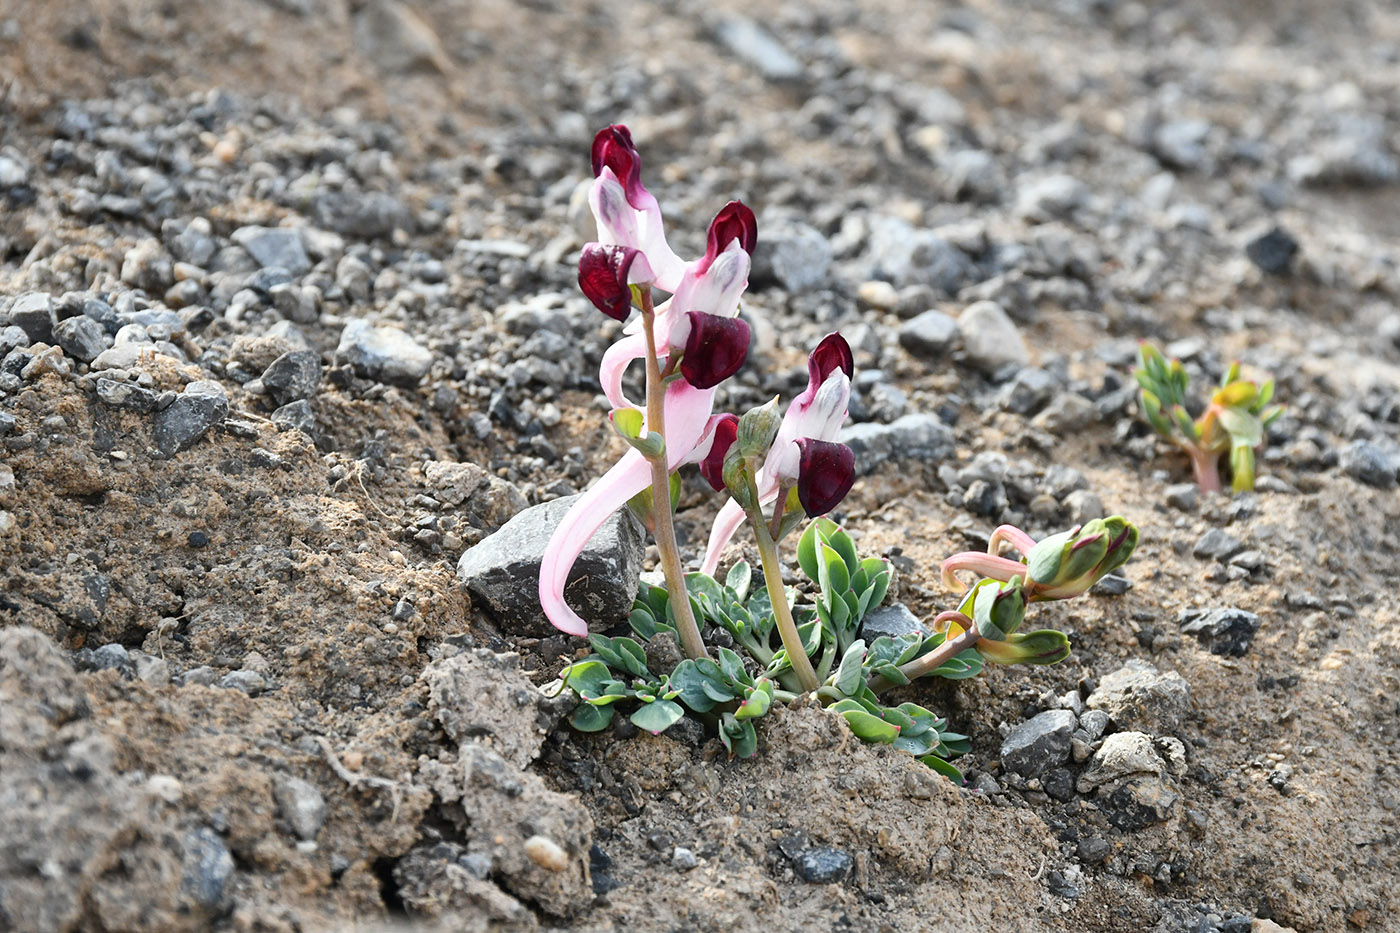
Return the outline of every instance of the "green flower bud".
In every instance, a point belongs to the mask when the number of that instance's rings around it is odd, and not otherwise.
[[[1007,583],[998,585],[997,581],[989,580],[978,585],[972,595],[971,617],[975,623],[980,638],[995,641],[1004,641],[1014,633],[1023,622],[1028,600],[1021,577],[1017,576]]]
[[[1097,519],[1066,532],[1045,538],[1035,546],[1027,556],[1028,574],[1033,585],[1032,594],[1035,599],[1062,599],[1079,595],[1087,591],[1101,578],[1127,561],[1138,543],[1137,527],[1119,515],[1104,519]]]
[[[762,458],[766,456],[777,434],[783,418],[778,410],[778,398],[776,397],[768,403],[751,409],[740,418],[734,447],[744,458]]]

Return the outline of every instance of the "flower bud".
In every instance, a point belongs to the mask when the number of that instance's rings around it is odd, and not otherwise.
[[[1051,665],[1064,660],[1071,653],[1068,638],[1063,632],[1048,629],[1025,633],[1014,633],[1003,641],[983,639],[978,642],[977,651],[990,661],[1000,664],[1020,664]]]
[[[604,167],[610,168],[623,187],[631,206],[640,210],[645,206],[637,201],[647,195],[640,181],[641,158],[633,142],[628,128],[623,125],[610,125],[597,133],[592,145],[591,158],[592,168],[595,178],[601,174]]]
[[[768,403],[751,409],[740,418],[737,430],[735,447],[741,457],[748,458],[764,457],[772,445],[781,424],[782,418],[778,412],[778,400],[776,396]]]
[[[738,415],[726,414],[718,418],[713,431],[712,443],[709,452],[699,463],[699,469],[704,479],[717,491],[722,491],[726,488],[723,474],[725,458],[736,439],[739,420]]]
[[[653,278],[652,270],[641,250],[624,246],[589,243],[584,246],[579,261],[578,281],[581,289],[599,310],[616,320],[625,321],[630,314],[632,303],[632,285],[649,285]]]
[[[691,310],[687,315],[690,326],[680,366],[683,377],[696,389],[713,388],[739,370],[746,361],[750,337],[750,328],[747,322],[737,318],[728,318]]]
[[[1022,578],[1017,576],[1010,581],[999,586],[996,581],[986,581],[978,586],[971,595],[972,603],[970,615],[975,623],[980,638],[993,641],[1006,641],[1022,624],[1028,601]]]
[[[803,437],[795,442],[800,451],[797,491],[799,501],[808,516],[814,518],[829,512],[841,502],[852,487],[855,478],[853,450],[843,444]]]
[[[1138,542],[1138,529],[1119,515],[1105,519],[1097,519],[1066,532],[1048,537],[1037,544],[1027,556],[1028,574],[1034,586],[1034,596],[1039,599],[1057,599],[1073,597],[1086,592],[1101,578],[1127,561]]]

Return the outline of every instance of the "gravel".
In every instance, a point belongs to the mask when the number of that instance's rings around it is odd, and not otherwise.
[[[171,404],[156,414],[153,435],[156,445],[162,454],[169,456],[190,448],[226,417],[229,411],[227,392],[220,383],[210,380],[199,380],[189,384]]]
[[[1241,657],[1247,654],[1252,641],[1261,624],[1260,617],[1255,613],[1233,607],[1220,607],[1204,609],[1188,609],[1180,611],[1178,618],[1183,634],[1192,635],[1208,650],[1213,654],[1231,657]]]
[[[356,375],[394,385],[414,387],[427,373],[433,363],[433,354],[405,332],[396,328],[371,326],[368,322],[356,320],[346,324],[335,354],[338,362],[351,366]]]
[[[1008,734],[1001,745],[1000,756],[1004,768],[1028,778],[1038,776],[1048,769],[1062,765],[1069,757],[1071,736],[1077,724],[1076,716],[1071,710],[1047,710],[1020,724]]]
[[[935,360],[942,358],[955,346],[959,336],[958,323],[956,319],[940,311],[929,309],[901,325],[898,337],[900,345],[914,356],[926,359]]]
[[[1016,326],[999,304],[986,300],[973,303],[963,310],[958,319],[958,325],[968,362],[989,376],[1009,366],[1023,367],[1029,363],[1030,355],[1025,343]]]

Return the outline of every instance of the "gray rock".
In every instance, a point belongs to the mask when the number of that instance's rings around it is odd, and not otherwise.
[[[825,283],[832,258],[831,246],[821,232],[805,224],[793,221],[784,221],[764,229],[754,254],[751,277],[756,284],[774,282],[789,292],[796,293],[808,291]]]
[[[1165,502],[1174,508],[1184,511],[1194,511],[1197,507],[1199,495],[1198,487],[1193,483],[1183,483],[1169,486],[1165,491]]]
[[[231,905],[232,893],[228,887],[234,871],[233,859],[223,839],[210,828],[202,827],[190,832],[184,837],[181,885],[182,892],[197,906],[211,916],[223,913]]]
[[[1282,274],[1288,271],[1290,265],[1299,248],[1297,241],[1286,231],[1279,227],[1274,227],[1266,233],[1250,240],[1245,247],[1246,256],[1262,271],[1272,274]]]
[[[1071,736],[1077,724],[1076,716],[1071,710],[1046,710],[1020,724],[1007,735],[1001,746],[1000,757],[1004,768],[1027,777],[1039,776],[1048,769],[1062,765],[1069,757]]]
[[[1212,528],[1199,538],[1193,547],[1193,556],[1199,559],[1212,559],[1223,562],[1244,549],[1244,544],[1238,539],[1219,528]]]
[[[171,404],[156,415],[153,434],[157,448],[166,456],[188,449],[228,415],[229,407],[226,392],[219,383],[209,380],[200,380],[189,384]]]
[[[53,329],[54,337],[58,344],[69,355],[83,362],[90,362],[106,349],[112,339],[101,325],[91,318],[79,315],[60,321]]]
[[[248,670],[239,670],[228,673],[218,681],[218,686],[230,689],[237,689],[253,697],[261,695],[267,687],[266,679],[259,672]]]
[[[295,834],[302,840],[314,841],[327,816],[327,805],[320,791],[313,785],[299,778],[287,778],[277,782],[274,788],[274,794],[280,813],[292,827]]]
[[[141,240],[124,255],[121,271],[121,280],[154,296],[162,295],[174,282],[173,266],[159,241],[151,236]]]
[[[1382,489],[1393,489],[1397,483],[1397,473],[1400,469],[1400,455],[1372,441],[1357,439],[1345,444],[1338,453],[1338,464],[1345,474],[1365,484]]]
[[[1207,154],[1205,144],[1211,129],[1209,121],[1196,119],[1167,121],[1156,128],[1152,141],[1153,153],[1166,164],[1173,167],[1190,170],[1199,169],[1205,161]]]
[[[967,255],[943,237],[932,231],[918,229],[902,219],[891,217],[877,217],[871,221],[868,255],[871,264],[867,278],[889,282],[900,287],[917,284],[927,285],[951,297],[975,274],[975,267]]]
[[[1058,436],[1063,436],[1080,430],[1089,426],[1096,419],[1096,409],[1092,401],[1076,393],[1070,392],[1062,392],[1054,397],[1044,409],[1032,419],[1032,426]]]
[[[300,231],[292,228],[272,228],[257,226],[245,226],[234,231],[231,238],[234,242],[243,247],[262,268],[281,268],[294,277],[300,276],[311,270],[312,265]]]
[[[352,367],[356,375],[395,385],[413,387],[428,373],[433,361],[433,353],[422,346],[404,331],[388,327],[374,327],[361,319],[346,324],[336,351],[336,360]]]
[[[134,656],[134,666],[137,679],[154,686],[161,686],[171,683],[171,676],[168,662],[162,657],[142,653]]]
[[[942,358],[957,342],[959,332],[957,320],[939,310],[928,310],[911,319],[901,326],[898,339],[901,346],[914,356],[929,359]]]
[[[200,665],[185,672],[178,679],[178,683],[182,686],[212,686],[216,679],[216,672],[210,667],[206,665]]]
[[[1332,119],[1331,125],[1314,134],[1315,143],[1310,151],[1289,161],[1287,171],[1293,181],[1306,186],[1375,186],[1391,184],[1400,178],[1400,161],[1390,152],[1387,142],[1389,130],[1383,117],[1377,114],[1343,113]]]
[[[1111,790],[1117,783],[1129,778],[1142,777],[1162,777],[1166,772],[1166,765],[1155,750],[1152,737],[1142,732],[1119,732],[1106,738],[1077,782],[1077,790],[1081,793],[1090,793],[1100,788]]]
[[[1098,496],[1090,490],[1081,489],[1071,492],[1064,500],[1064,504],[1070,515],[1071,520],[1077,524],[1084,524],[1096,518],[1103,517],[1105,513],[1103,504]]]
[[[1110,824],[1123,831],[1137,831],[1170,818],[1181,798],[1179,793],[1165,780],[1160,778],[1142,778],[1126,782],[1100,801],[1099,806],[1106,816]]]
[[[956,200],[967,200],[983,203],[997,202],[1006,186],[1006,180],[994,156],[982,149],[961,149],[948,154],[940,160],[940,167],[945,175],[944,187],[948,196]]]
[[[1016,200],[1015,211],[1017,216],[1032,222],[1046,222],[1058,219],[1068,219],[1074,212],[1088,203],[1090,190],[1083,182],[1069,175],[1061,174],[1047,177],[1021,187]]]
[[[839,882],[845,879],[854,865],[854,858],[843,850],[831,847],[814,847],[801,852],[794,860],[794,869],[799,878],[808,883],[819,884],[827,884]]]
[[[1146,662],[1131,658],[1123,667],[1104,677],[1088,700],[1090,710],[1103,710],[1121,729],[1138,727],[1156,734],[1169,734],[1175,732],[1180,721],[1190,710],[1190,687],[1186,680],[1176,672],[1162,673]]]
[[[1257,614],[1233,607],[1219,607],[1203,609],[1186,609],[1179,612],[1178,619],[1183,633],[1196,637],[1201,644],[1213,654],[1222,656],[1241,657],[1247,653],[1253,638],[1260,625],[1260,618]]]
[[[538,583],[541,560],[550,537],[578,496],[550,501],[524,510],[462,555],[457,568],[458,577],[472,595],[474,602],[487,608],[507,632],[523,635],[543,635],[553,633],[538,600]],[[591,539],[570,572],[564,597],[593,627],[608,628],[627,617],[634,599],[644,549],[642,527],[625,508],[612,515]]]
[[[93,670],[115,670],[124,678],[130,679],[134,676],[135,670],[130,654],[124,646],[116,643],[110,643],[101,646],[93,651],[89,662]]]
[[[998,304],[986,300],[976,302],[964,309],[957,321],[968,361],[985,373],[992,374],[1009,365],[1026,366],[1030,360],[1029,351],[1014,322]]]
[[[1020,370],[1011,382],[1005,385],[999,395],[998,402],[1003,409],[1017,414],[1029,416],[1037,412],[1046,405],[1059,389],[1059,380],[1052,374],[1040,368],[1026,368]]]
[[[298,400],[311,398],[319,389],[322,377],[319,353],[309,350],[296,350],[277,357],[263,372],[261,377],[264,388],[278,406]]]
[[[1066,802],[1073,798],[1075,791],[1073,774],[1067,767],[1056,767],[1050,769],[1043,774],[1041,780],[1043,790],[1051,797],[1062,802]]]
[[[56,320],[51,297],[47,292],[31,292],[19,296],[14,302],[9,311],[9,324],[20,327],[32,343],[42,342],[52,344],[54,340],[53,330]]]
[[[869,643],[882,636],[895,637],[913,633],[924,633],[928,629],[915,614],[903,603],[893,603],[870,610],[865,616],[860,629],[860,637]]]
[[[773,81],[791,81],[801,78],[804,72],[803,64],[795,57],[765,27],[745,16],[734,14],[722,17],[714,26],[715,38],[734,55],[753,67],[766,78]]]
[[[385,192],[361,192],[338,189],[318,192],[315,202],[317,220],[320,225],[345,236],[360,239],[374,239],[388,237],[397,229],[411,226],[412,216],[405,204],[397,198]],[[337,265],[337,279],[340,278],[345,258]],[[346,292],[361,301],[355,292]]]
[[[151,390],[132,383],[120,382],[100,377],[96,382],[97,397],[105,404],[111,407],[129,410],[142,414],[147,414],[155,410],[158,396]]]
[[[299,399],[288,403],[276,409],[272,415],[272,421],[281,431],[296,430],[314,438],[316,431],[316,424],[315,415],[309,401],[305,399]]]
[[[955,450],[954,432],[931,414],[913,413],[904,416],[889,424],[866,423],[853,425],[843,430],[840,440],[854,450],[857,474],[866,475],[888,461],[914,461],[924,463],[935,463],[951,456]]]
[[[376,0],[358,6],[353,22],[353,39],[355,44],[379,69],[392,74],[405,74],[415,72],[445,74],[452,70],[451,60],[443,48],[437,31],[408,4],[393,0]]]
[[[1079,860],[1085,864],[1096,864],[1104,860],[1109,855],[1111,848],[1108,842],[1097,835],[1080,839],[1076,848],[1076,854]]]
[[[677,846],[673,849],[671,861],[674,867],[680,871],[688,871],[698,867],[699,862],[693,851],[689,848]]]
[[[9,324],[0,329],[0,357],[7,355],[14,349],[28,347],[31,343],[31,339],[24,329],[14,324]]]

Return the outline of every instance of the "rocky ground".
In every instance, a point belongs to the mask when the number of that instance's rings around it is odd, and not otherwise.
[[[315,930],[402,925],[459,930],[982,929],[1121,931],[1396,930],[1400,619],[1390,598],[1400,566],[1400,14],[1384,2],[1288,2],[812,3],[623,4],[265,0],[204,4],[22,0],[0,10],[0,908],[0,929]],[[713,208],[738,196],[758,210],[761,242],[746,310],[758,338],[749,364],[717,400],[730,411],[803,386],[805,350],[832,328],[849,337],[859,367],[849,435],[864,474],[836,518],[899,571],[887,617],[948,608],[937,563],[1011,520],[1040,535],[1103,512],[1136,520],[1143,541],[1124,578],[1076,602],[1036,608],[1075,644],[1067,663],[909,690],[973,739],[962,789],[893,750],[863,746],[820,709],[788,708],[763,721],[757,758],[736,762],[699,729],[580,736],[560,722],[570,704],[539,692],[578,645],[493,596],[461,557],[502,559],[500,525],[583,488],[620,453],[602,421],[595,368],[616,330],[576,293],[573,262],[591,227],[581,193],[592,131],[614,120],[631,125],[680,253],[695,254]],[[1129,370],[1142,337],[1159,341],[1207,383],[1236,358],[1275,377],[1288,413],[1271,427],[1256,494],[1200,497],[1179,457],[1137,420]],[[689,476],[679,522],[686,558],[696,561],[717,498]],[[625,559],[653,563],[626,525],[615,530]],[[598,573],[601,606],[628,599]]]

